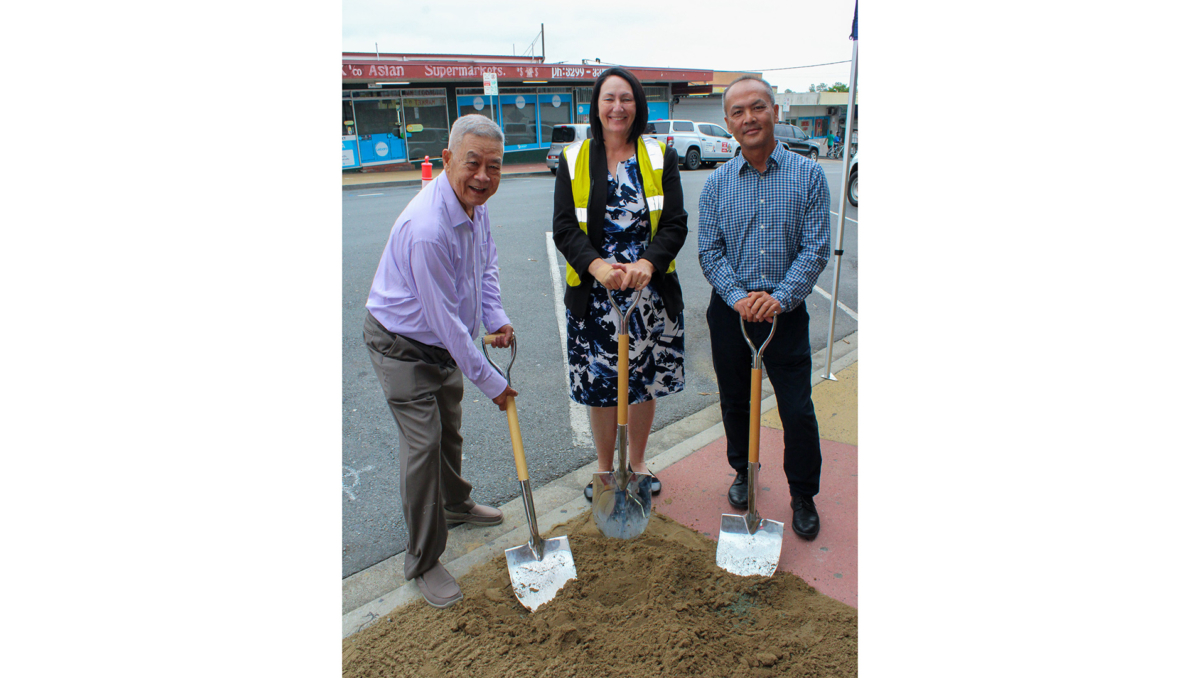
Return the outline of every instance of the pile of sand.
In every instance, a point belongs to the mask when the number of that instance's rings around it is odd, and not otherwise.
[[[343,642],[343,676],[350,677],[436,676],[484,678],[631,676],[855,676],[857,672],[857,610],[819,593],[792,573],[777,571],[772,578],[734,576],[715,566],[715,542],[655,512],[643,536],[627,541],[606,538],[596,529],[589,512],[548,532],[546,536],[568,535],[578,575],[550,602],[531,614],[515,599],[503,553],[460,580],[465,599],[442,611],[419,601],[396,610]]]

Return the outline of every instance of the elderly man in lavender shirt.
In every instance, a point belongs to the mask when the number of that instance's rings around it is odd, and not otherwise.
[[[398,461],[403,478],[400,492],[409,538],[404,568],[406,579],[416,579],[420,591],[431,605],[444,609],[463,597],[459,586],[438,560],[445,548],[448,522],[496,525],[503,519],[500,510],[474,503],[469,497],[472,486],[461,476],[462,438],[460,432],[464,375],[504,411],[507,398],[518,395],[488,363],[475,342],[481,330],[501,334],[495,345],[506,348],[513,338],[513,328],[501,305],[497,257],[485,202],[497,191],[503,155],[503,133],[495,123],[480,115],[460,116],[451,129],[449,148],[443,151],[444,172],[410,202],[393,226],[368,295],[364,341],[400,434]]]

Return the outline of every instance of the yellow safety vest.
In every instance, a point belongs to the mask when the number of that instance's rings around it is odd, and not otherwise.
[[[636,154],[639,172],[650,216],[652,240],[656,234],[664,202],[662,183],[665,149],[665,143],[652,138],[640,137],[641,143],[636,144]],[[591,140],[582,140],[566,147],[562,154],[563,163],[568,169],[576,213],[580,228],[587,233],[587,210],[591,189],[590,165],[589,156]],[[568,262],[566,279],[569,286],[577,286],[582,282],[579,276]],[[671,260],[667,273],[675,271],[675,261]],[[650,167],[651,171],[647,173],[645,167]]]

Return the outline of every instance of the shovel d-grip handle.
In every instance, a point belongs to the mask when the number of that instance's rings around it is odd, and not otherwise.
[[[762,356],[763,352],[772,339],[778,323],[771,323],[771,331],[761,347],[756,347],[748,335],[744,319],[740,319],[742,334],[752,353],[750,418],[749,435],[748,464],[758,464],[759,454],[759,448],[762,389]]]
[[[523,482],[529,479],[519,422],[516,409],[515,398],[510,396],[506,400],[506,409],[515,462],[519,480]],[[507,369],[503,371],[492,360],[488,352],[487,347],[494,344],[501,335],[500,333],[486,335],[480,339],[485,357],[497,372],[502,374],[511,386],[511,368],[515,361],[516,349],[516,336],[513,336],[510,344],[511,358]]]

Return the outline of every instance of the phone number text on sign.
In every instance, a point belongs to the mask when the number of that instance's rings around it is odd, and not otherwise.
[[[604,69],[600,68],[572,67],[552,67],[552,78],[596,78],[602,73]]]

